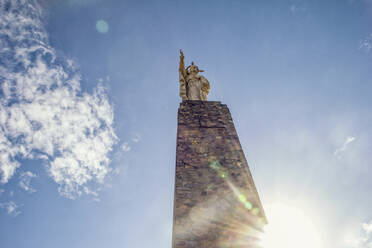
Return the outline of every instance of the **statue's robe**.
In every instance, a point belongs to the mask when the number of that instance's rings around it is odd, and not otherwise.
[[[187,78],[182,77],[182,81],[180,77],[180,94],[183,100],[202,100],[206,101],[208,93],[209,93],[210,85],[208,81],[205,77],[200,75],[192,76],[189,75],[185,77]]]

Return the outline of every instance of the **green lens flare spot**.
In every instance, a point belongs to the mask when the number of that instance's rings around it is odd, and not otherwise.
[[[253,214],[256,215],[260,212],[259,208],[253,208],[252,211]]]
[[[109,26],[107,22],[101,19],[102,20],[98,20],[96,23],[96,30],[100,33],[107,33],[109,30]]]
[[[224,171],[219,170],[218,173],[218,175],[222,178],[226,178],[227,177],[227,173]]]
[[[218,169],[220,166],[219,162],[217,161],[213,161],[210,163],[210,167],[214,169]]]
[[[246,197],[242,194],[239,195],[239,200],[244,203],[244,201],[245,203],[247,199],[246,198]]]
[[[246,203],[244,204],[247,209],[250,210],[252,209],[252,204],[251,203],[247,201],[248,202],[244,202]]]

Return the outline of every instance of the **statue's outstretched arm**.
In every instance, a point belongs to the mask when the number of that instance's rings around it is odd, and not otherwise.
[[[186,75],[186,73],[184,61],[184,55],[182,50],[180,48],[180,56],[179,71],[181,77],[181,74],[184,78]]]
[[[188,99],[187,95],[186,78],[187,73],[186,73],[184,61],[184,55],[181,49],[180,50],[180,57],[179,72],[180,90],[180,95],[183,100],[187,100]]]

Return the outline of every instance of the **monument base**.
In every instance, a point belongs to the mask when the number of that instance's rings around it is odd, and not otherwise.
[[[188,100],[181,103],[178,112],[178,122],[175,184],[173,231],[173,248],[219,248],[256,247],[257,242],[266,221],[265,215],[233,123],[230,112],[226,105],[213,101],[192,101]]]

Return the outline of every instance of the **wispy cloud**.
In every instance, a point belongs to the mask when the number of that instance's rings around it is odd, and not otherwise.
[[[20,206],[15,203],[16,202],[11,201],[4,203],[0,203],[0,208],[6,209],[5,210],[7,213],[8,214],[14,217],[15,217],[21,213],[19,210],[19,208]]]
[[[134,134],[133,138],[132,136],[132,141],[135,143],[139,143],[137,142],[141,141],[141,136],[138,134]]]
[[[369,34],[365,39],[360,42],[359,49],[362,50],[366,50],[364,51],[369,52],[372,48],[372,34]]]
[[[73,198],[82,194],[95,192],[88,187],[93,182],[102,183],[105,177],[111,170],[109,154],[117,140],[113,127],[113,109],[109,101],[104,88],[100,85],[95,88],[91,94],[82,91],[80,87],[80,76],[71,60],[65,60],[57,57],[54,48],[49,44],[48,37],[42,22],[42,10],[36,1],[7,0],[0,5],[0,140],[0,174],[2,184],[7,183],[21,165],[18,159],[42,159],[46,161],[49,174],[59,186],[60,193],[66,197]]]
[[[128,143],[126,143],[126,142],[122,144],[122,151],[127,152],[128,152],[132,149],[131,148]]]
[[[372,248],[372,220],[369,221],[369,222],[361,224],[361,232],[359,237],[348,240],[349,245],[354,248]]]
[[[339,159],[341,154],[341,153],[345,151],[350,143],[354,141],[355,139],[355,137],[349,136],[349,138],[348,136],[342,146],[334,151],[334,155],[338,157]]]
[[[37,177],[36,175],[29,171],[25,172],[21,172],[20,174],[20,177],[19,186],[24,190],[30,193],[33,193],[37,191],[35,189],[31,187],[31,179]]]
[[[367,223],[362,223],[362,228],[366,234],[371,235],[372,235],[372,220]]]
[[[303,12],[307,11],[307,9],[304,2],[300,0],[295,0],[297,1],[293,1],[289,8],[290,12],[292,12],[294,14],[299,12]]]
[[[304,6],[300,6],[293,4],[292,4],[289,9],[292,13],[302,12],[306,11],[306,8]]]

